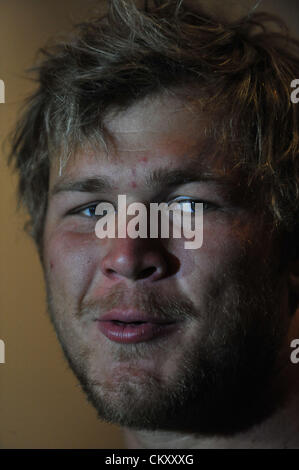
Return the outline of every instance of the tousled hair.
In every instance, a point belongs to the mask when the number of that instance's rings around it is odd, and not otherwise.
[[[267,27],[271,23],[279,24],[279,19],[264,13],[255,14],[234,23],[209,17],[199,6],[193,7],[181,0],[166,1],[162,0],[144,1],[143,7],[138,7],[134,0],[111,0],[106,14],[77,25],[69,39],[42,50],[42,59],[36,68],[38,88],[28,100],[13,137],[10,161],[19,173],[19,201],[27,207],[30,217],[28,228],[37,243],[41,247],[47,203],[50,163],[53,158],[65,159],[86,143],[105,144],[105,130],[104,119],[109,111],[125,109],[143,98],[170,90],[196,86],[200,92],[199,102],[201,109],[216,115],[207,130],[217,143],[218,148],[229,156],[234,166],[240,168],[248,177],[248,186],[254,182],[263,204],[273,218],[273,226],[292,235],[296,241],[298,234],[298,207],[299,198],[298,169],[299,131],[298,106],[290,101],[291,81],[299,75],[299,44],[282,29],[275,32]]]

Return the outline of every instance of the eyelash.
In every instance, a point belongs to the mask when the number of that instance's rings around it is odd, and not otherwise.
[[[191,205],[198,203],[202,203],[203,205],[203,211],[212,210],[214,210],[218,208],[219,207],[217,204],[204,200],[200,199],[184,198],[179,198],[171,201],[169,202],[180,202],[184,203],[189,202],[193,204]],[[210,207],[206,208],[205,209],[205,205],[207,205]],[[194,207],[193,210],[195,209]]]
[[[94,212],[100,202],[95,202],[97,203],[92,203],[72,210],[66,215],[82,215],[85,217],[90,218],[99,217],[94,214],[90,216],[87,216],[81,213],[89,209],[94,208]]]
[[[174,202],[178,202],[187,203],[189,202],[193,204],[197,203],[201,203],[205,206],[206,205],[210,206],[207,208],[203,207],[204,211],[217,209],[219,207],[217,204],[207,201],[199,199],[195,199],[188,198],[184,199],[174,199],[168,202],[168,204],[170,204]],[[100,202],[96,202],[98,203],[94,203],[86,205],[82,207],[77,208],[67,213],[69,214],[66,215],[82,215],[83,217],[92,218],[100,218],[94,214],[94,213],[90,216],[83,214],[83,212],[89,209],[94,209],[94,212]],[[194,211],[194,206],[192,210]]]

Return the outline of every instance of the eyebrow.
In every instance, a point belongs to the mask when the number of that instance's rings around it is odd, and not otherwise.
[[[171,187],[196,182],[207,181],[222,182],[226,179],[224,173],[215,173],[191,169],[176,169],[170,170],[166,168],[161,168],[152,171],[145,179],[145,186],[149,188],[156,187]],[[66,178],[56,183],[50,192],[51,197],[62,192],[81,192],[96,193],[113,190],[114,185],[112,180],[105,176],[93,176],[75,180]]]
[[[146,178],[146,184],[148,187],[157,186],[157,185],[162,187],[166,186],[170,187],[195,182],[204,182],[211,181],[218,182],[222,181],[223,182],[227,179],[227,175],[223,173],[217,173],[209,171],[204,171],[199,168],[195,169],[194,168],[176,169],[171,170],[163,168],[152,171]]]
[[[96,176],[94,177],[89,177],[76,180],[66,178],[60,181],[55,184],[50,192],[50,195],[53,196],[59,193],[64,192],[82,192],[95,193],[105,191],[112,190],[113,186],[111,181],[111,184],[106,177]]]

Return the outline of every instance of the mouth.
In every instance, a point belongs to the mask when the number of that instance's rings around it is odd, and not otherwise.
[[[154,339],[160,337],[170,334],[178,328],[178,321],[168,321],[150,318],[149,316],[141,312],[123,311],[113,311],[105,315],[98,320],[97,320],[99,331],[110,340],[114,342],[125,344],[131,344],[149,341]]]

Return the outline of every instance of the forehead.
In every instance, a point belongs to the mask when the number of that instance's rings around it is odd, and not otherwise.
[[[127,143],[132,145],[134,150],[146,150],[151,149],[154,142],[160,144],[167,143],[165,144],[179,143],[185,146],[189,145],[198,137],[203,134],[208,120],[199,112],[198,106],[189,100],[177,97],[161,95],[154,98],[148,98],[138,103],[126,110],[115,114],[111,113],[106,118],[105,123],[108,130],[119,144],[119,150],[127,150],[120,145]],[[190,137],[192,137],[192,141],[190,143]]]
[[[216,142],[207,135],[207,129],[210,125],[211,118],[203,114],[196,103],[187,98],[172,96],[161,95],[147,98],[122,111],[110,112],[106,117],[104,123],[108,138],[107,143],[108,153],[102,149],[94,150],[87,147],[71,157],[61,173],[58,160],[54,162],[51,172],[51,181],[66,175],[77,175],[88,176],[99,169],[104,172],[117,173],[121,170],[123,177],[128,170],[135,174],[139,171],[144,172],[145,168],[161,167],[172,168],[189,165],[201,166],[206,170],[223,172],[225,161],[219,154]]]

